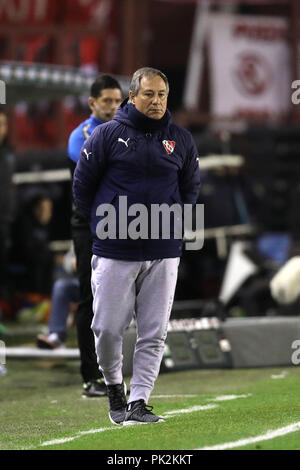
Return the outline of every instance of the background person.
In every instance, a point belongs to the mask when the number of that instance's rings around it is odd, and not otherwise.
[[[182,239],[175,239],[173,231],[169,239],[127,239],[98,238],[96,228],[101,218],[96,215],[97,208],[104,203],[110,203],[115,207],[118,221],[118,196],[128,196],[128,207],[138,202],[146,205],[150,218],[151,204],[196,203],[200,182],[196,148],[190,133],[172,122],[167,106],[169,87],[167,77],[158,70],[146,67],[138,70],[133,76],[130,88],[130,102],[126,99],[119,108],[113,120],[97,128],[84,145],[74,174],[73,193],[77,207],[91,223],[93,238],[92,278],[94,316],[92,326],[95,335],[98,361],[107,385],[109,402],[109,417],[114,424],[128,424],[156,422],[161,421],[160,417],[153,414],[147,404],[159,371],[167,332],[167,327],[174,297],[179,261],[182,251]],[[137,326],[137,338],[133,361],[133,375],[130,382],[130,394],[127,408],[122,372],[122,348],[123,334],[135,313]]]
[[[72,235],[77,263],[77,271],[80,287],[80,294],[79,305],[76,314],[76,322],[78,342],[81,360],[81,373],[83,380],[83,396],[90,397],[106,395],[106,387],[97,363],[97,357],[95,351],[95,344],[94,337],[91,327],[93,312],[92,308],[93,298],[91,290],[91,262],[92,252],[91,248],[92,242],[89,224],[82,216],[74,206],[71,222]],[[80,151],[85,141],[92,133],[96,127],[112,119],[118,107],[122,100],[122,94],[120,85],[114,78],[108,75],[100,75],[94,82],[91,87],[88,103],[92,113],[89,118],[79,125],[70,135],[68,146],[68,153],[71,172],[73,176],[77,161],[79,161]]]
[[[5,297],[5,293],[7,274],[7,267],[10,245],[11,247],[11,225],[14,217],[15,201],[15,196],[13,179],[12,179],[15,166],[15,157],[8,138],[8,122],[6,114],[3,109],[0,109],[0,301]],[[2,316],[0,306],[0,322]]]
[[[76,267],[76,261],[73,244],[63,259],[62,265],[64,272],[63,276],[55,281],[52,289],[51,298],[51,307],[50,316],[48,324],[49,328],[48,334],[39,334],[37,337],[37,347],[44,349],[55,349],[64,346],[67,334],[67,321],[70,311],[70,304],[73,303],[77,304],[79,299],[79,283],[78,279],[75,275]]]
[[[51,197],[45,192],[38,190],[19,208],[19,214],[14,223],[13,234],[14,242],[13,240],[12,261],[24,267],[25,271],[22,286],[25,291],[45,295],[50,295],[53,283],[54,265],[54,256],[49,247],[50,235],[50,227],[53,211],[53,202]]]

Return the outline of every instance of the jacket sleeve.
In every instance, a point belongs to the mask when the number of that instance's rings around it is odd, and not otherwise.
[[[96,193],[105,169],[105,153],[104,134],[101,126],[98,126],[84,143],[81,149],[79,159],[74,172],[72,189],[75,206],[82,215],[87,221],[90,221],[91,214],[91,210]]]
[[[198,152],[195,144],[191,134],[188,133],[186,146],[187,150],[185,161],[183,167],[180,172],[179,179],[179,188],[181,196],[183,203],[188,204],[196,204],[199,193],[200,187],[200,171],[198,161]]]

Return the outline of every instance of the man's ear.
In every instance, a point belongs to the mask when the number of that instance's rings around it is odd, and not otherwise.
[[[130,102],[134,104],[135,104],[135,96],[131,90],[129,92]]]
[[[88,99],[88,103],[89,107],[91,110],[92,111],[94,111],[94,101],[95,101],[93,97],[89,97]]]

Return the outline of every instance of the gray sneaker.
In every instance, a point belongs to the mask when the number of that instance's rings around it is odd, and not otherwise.
[[[141,424],[164,422],[163,418],[152,413],[153,407],[146,405],[145,401],[141,399],[141,400],[134,401],[127,404],[125,418],[123,424],[125,426]]]
[[[109,401],[109,415],[110,421],[114,424],[119,425],[123,423],[125,416],[127,402],[126,399],[126,385],[124,382],[121,384],[111,385],[107,385],[107,393]]]

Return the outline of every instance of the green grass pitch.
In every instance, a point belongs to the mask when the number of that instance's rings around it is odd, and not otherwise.
[[[160,374],[150,401],[155,413],[166,416],[165,423],[124,427],[116,427],[110,423],[107,412],[107,398],[85,399],[81,398],[81,387],[78,362],[15,361],[9,360],[7,366],[7,375],[0,377],[0,450],[173,450],[200,449],[258,437],[256,442],[247,441],[244,445],[231,447],[238,450],[249,449],[300,450],[300,426],[298,431],[297,425],[300,421],[300,367],[247,369],[241,370],[198,370]],[[271,440],[259,439],[267,433],[295,424],[296,428],[280,436],[276,434]]]

